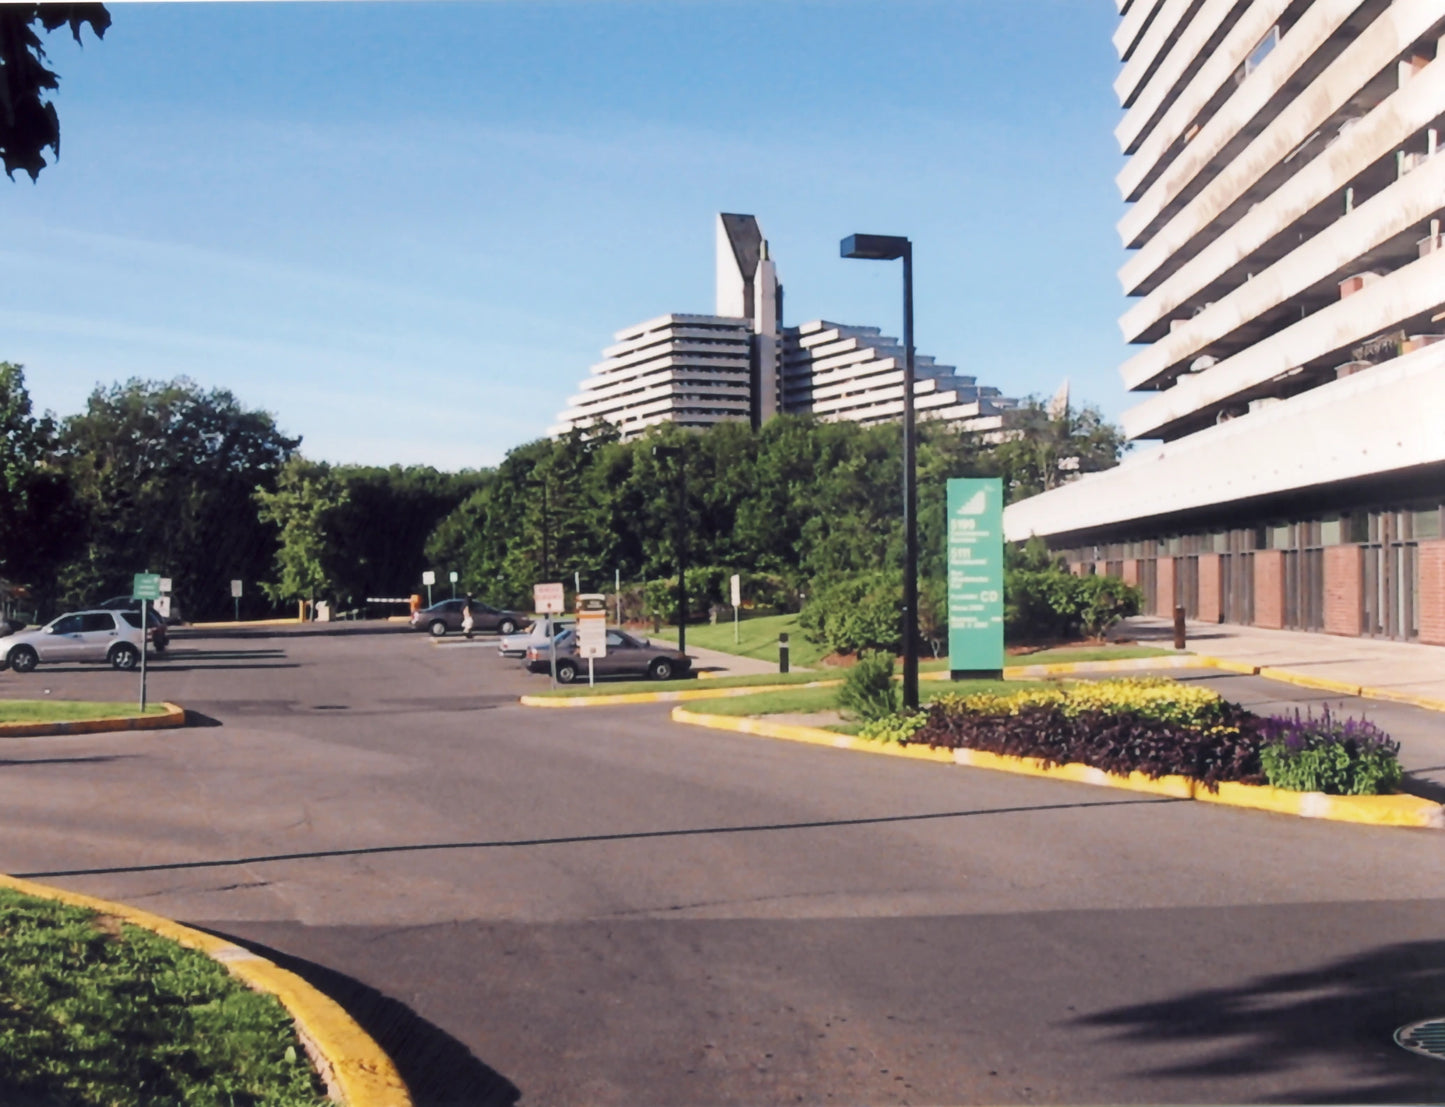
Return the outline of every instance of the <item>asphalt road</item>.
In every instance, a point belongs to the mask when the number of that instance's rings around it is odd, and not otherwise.
[[[171,658],[152,669],[151,696],[179,701],[215,724],[168,732],[8,740],[0,752],[0,869],[142,907],[261,947],[346,1003],[400,1063],[420,1103],[627,1104],[817,1103],[1445,1102],[1445,1064],[1406,1053],[1390,1042],[1397,1026],[1445,1012],[1442,834],[1333,824],[674,726],[661,706],[541,712],[516,706],[515,695],[542,683],[484,645],[433,644],[421,636],[350,626],[319,632],[177,639]],[[80,667],[0,674],[0,695],[123,699],[135,693],[136,676]],[[1219,677],[1241,699],[1306,702],[1268,681]],[[1427,754],[1441,731],[1438,716],[1389,708]]]

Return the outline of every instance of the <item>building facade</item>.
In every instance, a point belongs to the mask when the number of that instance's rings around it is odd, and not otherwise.
[[[1115,86],[1125,113],[1115,133],[1128,160],[1117,181],[1129,208],[1118,228],[1131,255],[1119,274],[1131,304],[1120,320],[1125,337],[1140,348],[1119,370],[1140,401],[1122,417],[1128,438],[1159,443],[1118,466],[1009,507],[1004,518],[1007,537],[1043,536],[1081,571],[1110,573],[1139,584],[1157,614],[1181,606],[1198,619],[1445,644],[1445,236],[1445,157],[1436,156],[1445,123],[1445,61],[1437,60],[1445,19],[1443,0],[1123,0],[1115,43],[1124,65]]]
[[[668,314],[620,331],[548,433],[555,436],[607,422],[629,439],[664,421],[698,429],[723,421],[749,421],[756,427],[780,413],[812,414],[824,421],[851,420],[870,424],[902,417],[904,348],[896,341],[876,329],[817,321],[790,328],[783,327],[783,291],[768,245],[754,216],[724,213],[716,221],[716,311],[715,315]],[[929,357],[915,355],[915,401],[918,419],[943,419],[973,431],[995,431],[1016,402]]]

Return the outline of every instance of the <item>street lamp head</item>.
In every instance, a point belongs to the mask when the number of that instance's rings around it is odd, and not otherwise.
[[[840,255],[844,258],[879,260],[892,260],[904,257],[909,253],[911,244],[908,237],[865,234],[855,234],[843,239],[840,244]]]

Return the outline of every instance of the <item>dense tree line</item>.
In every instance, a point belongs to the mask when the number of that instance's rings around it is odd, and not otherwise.
[[[0,581],[25,589],[19,607],[46,613],[128,591],[133,573],[150,570],[171,577],[178,602],[190,619],[229,614],[231,579],[245,582],[244,614],[289,609],[295,599],[327,599],[342,610],[420,590],[423,570],[457,571],[462,589],[499,604],[530,607],[532,584],[543,579],[578,581],[584,591],[610,591],[616,575],[631,586],[654,581],[654,603],[675,573],[678,526],[686,536],[695,611],[723,597],[730,572],[747,574],[767,601],[783,607],[849,576],[897,571],[902,562],[901,439],[897,425],[869,427],[786,416],[757,429],[730,422],[696,434],[667,424],[626,443],[613,432],[539,440],[513,448],[495,469],[446,473],[426,467],[332,465],[306,458],[269,413],[247,409],[227,390],[206,390],[184,378],[166,382],[132,380],[95,390],[82,413],[59,419],[33,412],[20,367],[0,362]],[[933,424],[921,425],[918,456],[921,571],[928,583],[942,578],[945,480],[957,476],[1001,476],[1010,500],[1052,487],[1064,473],[1113,465],[1122,447],[1120,436],[1091,409],[1056,417],[1035,404],[1022,415],[1026,433],[996,441]]]
[[[306,470],[321,472],[327,482],[313,507],[325,519],[331,547],[346,552],[329,560],[326,596],[339,602],[408,588],[423,570],[423,545],[435,526],[486,479],[478,473],[447,474],[425,467],[383,469],[307,462],[298,452],[300,439],[283,434],[269,413],[246,409],[229,390],[203,388],[185,378],[164,382],[134,380],[94,390],[83,412],[62,419],[34,413],[21,367],[0,361],[0,580],[14,609],[47,614],[128,593],[135,572],[153,571],[172,578],[174,595],[189,619],[231,614],[230,580],[243,580],[243,614],[259,615],[310,593],[287,572],[297,559],[282,525],[264,509],[265,497],[291,491]]]

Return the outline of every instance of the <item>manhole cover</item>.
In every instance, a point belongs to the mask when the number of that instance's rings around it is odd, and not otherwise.
[[[1394,1038],[1397,1044],[1409,1051],[1436,1059],[1445,1060],[1445,1017],[1438,1017],[1405,1026],[1396,1031]]]

